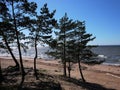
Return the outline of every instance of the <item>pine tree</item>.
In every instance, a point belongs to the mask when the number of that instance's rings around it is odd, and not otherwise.
[[[25,73],[23,65],[22,57],[21,48],[21,39],[25,39],[25,35],[22,31],[22,30],[26,30],[26,28],[29,28],[29,22],[30,24],[29,20],[30,22],[30,16],[34,15],[35,13],[36,7],[37,7],[36,3],[32,2],[28,2],[28,0],[3,0],[0,2],[4,3],[5,8],[9,11],[8,12],[9,17],[8,22],[10,22],[12,25],[14,29],[13,29],[15,33],[15,37],[18,50],[19,54],[20,63],[21,67],[21,71],[22,79],[21,84],[23,83],[24,79]],[[4,13],[3,11],[3,15],[4,17]],[[4,21],[4,18],[3,19]]]
[[[0,37],[2,41],[1,44],[3,46],[0,46],[4,49],[7,49],[11,55],[16,65],[15,66],[16,70],[19,70],[19,64],[13,53],[11,47],[10,49],[10,44],[13,43],[13,42],[15,39],[14,35],[15,36],[14,30],[12,26],[14,26],[10,23],[9,18],[10,20],[10,14],[8,12],[8,8],[7,8],[5,3],[1,1],[0,4],[0,12],[1,10],[0,15],[1,19],[0,24]]]
[[[56,35],[56,39],[53,39],[51,42],[50,47],[55,50],[51,51],[50,51],[49,55],[51,55],[55,57],[56,58],[58,58],[62,60],[63,66],[63,72],[64,76],[67,76],[66,67],[67,58],[66,55],[67,57],[66,53],[67,55],[66,51],[66,47],[68,46],[66,46],[68,35],[71,29],[72,30],[74,27],[74,21],[73,20],[68,18],[67,13],[65,13],[65,14],[59,21],[59,22],[56,27],[56,28],[59,30],[55,32],[57,36]]]
[[[87,45],[88,43],[89,42],[95,39],[96,38],[91,36],[93,35],[91,34],[86,33],[85,28],[85,22],[83,22],[77,21],[77,26],[75,30],[75,34],[74,32],[75,36],[74,34],[75,38],[75,44],[74,42],[75,46],[75,50],[76,54],[75,56],[78,63],[80,75],[81,75],[83,82],[85,82],[85,80],[82,72],[81,65],[81,60],[83,60],[91,56],[87,56],[89,50]]]
[[[13,54],[12,49],[11,49],[10,44],[12,44],[14,42],[15,39],[14,39],[15,37],[14,36],[15,34],[14,31],[12,30],[12,27],[11,27],[12,26],[10,23],[2,22],[2,23],[0,23],[0,27],[2,28],[0,29],[1,32],[0,32],[1,38],[2,38],[2,42],[3,44],[2,45],[4,49],[7,49],[11,55],[16,65],[15,65],[15,70],[19,70],[19,64],[15,56],[14,56],[14,54]],[[8,33],[6,34],[6,33]],[[12,36],[10,37],[10,36]],[[11,37],[13,37],[11,38]]]
[[[52,33],[52,29],[54,26],[56,22],[56,21],[53,17],[55,13],[55,9],[53,12],[50,12],[47,6],[47,4],[43,4],[45,5],[41,8],[40,13],[40,15],[37,15],[36,19],[33,20],[34,24],[33,22],[32,26],[30,30],[30,33],[29,38],[31,42],[30,43],[34,44],[33,46],[35,47],[35,51],[34,64],[34,74],[36,77],[36,79],[38,79],[36,67],[36,60],[38,56],[38,50],[37,48],[38,44],[42,44],[42,46],[44,42],[44,44],[49,42],[51,38]]]
[[[73,31],[71,33],[70,31],[68,42],[67,40],[66,47],[66,60],[68,63],[68,76],[70,79],[71,75],[72,65],[76,62],[75,59],[75,51],[74,53],[75,49],[74,46],[74,42],[73,38],[69,37],[72,35]]]
[[[82,72],[81,66],[81,62],[83,59],[83,61],[90,58],[91,56],[92,58],[92,54],[93,54],[91,50],[90,49],[91,46],[86,45],[89,44],[87,43],[95,39],[95,37],[92,37],[92,34],[86,33],[85,28],[85,22],[75,21],[77,22],[73,22],[70,24],[69,22],[69,24],[64,22],[64,23],[66,27],[64,27],[64,29],[62,29],[64,25],[58,24],[62,26],[61,27],[60,31],[55,34],[57,35],[55,39],[53,39],[50,45],[50,46],[53,50],[49,53],[47,54],[51,55],[56,58],[60,58],[62,61],[64,66],[64,76],[65,74],[66,66],[64,64],[66,64],[68,61],[68,73],[70,78],[70,74],[72,67],[71,68],[72,63],[78,63],[80,75],[81,75],[83,82],[85,82],[84,76]],[[65,21],[64,20],[63,17],[61,20]],[[66,31],[64,31],[65,28]],[[65,39],[65,43],[64,41]]]

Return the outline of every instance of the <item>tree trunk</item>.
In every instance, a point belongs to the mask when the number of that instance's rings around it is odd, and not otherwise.
[[[64,72],[63,70],[64,76],[67,76],[66,69],[66,61],[64,61],[64,67],[63,68]]]
[[[83,82],[87,82],[85,80],[82,72],[82,69],[81,69],[81,64],[80,64],[80,61],[78,56],[78,66],[79,66],[79,71]],[[79,55],[78,55],[79,56]]]
[[[15,66],[16,70],[20,70],[20,66],[17,60],[12,52],[10,47],[8,45],[7,47],[16,65]]]
[[[36,67],[36,63],[37,55],[38,51],[37,53],[37,37],[36,35],[35,42],[35,51],[34,64],[34,74],[36,78],[37,79],[38,79]]]
[[[19,64],[12,51],[9,45],[5,36],[3,32],[2,31],[3,38],[5,42],[5,46],[6,45],[8,50],[12,57],[16,65],[15,66],[16,70],[19,70],[20,69],[20,65]]]
[[[16,20],[14,10],[14,1],[12,0],[12,9],[13,17],[15,28],[16,35],[18,48],[19,56],[21,68],[21,73],[22,77],[21,86],[24,81],[25,73],[23,65],[22,56],[20,45],[19,38],[19,33],[17,29]]]
[[[66,56],[65,51],[66,53],[65,45],[66,47],[65,43],[66,41],[65,37],[66,39],[65,34],[65,30],[64,32],[64,44],[63,48],[64,46],[63,56],[64,60],[63,58],[64,62],[63,60],[64,68],[64,76],[67,76],[66,69]]]

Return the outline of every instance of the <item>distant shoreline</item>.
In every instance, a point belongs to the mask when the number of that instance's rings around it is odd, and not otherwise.
[[[120,46],[120,45],[93,45],[95,46],[99,46],[97,47],[102,46],[108,47],[111,46]]]
[[[99,64],[102,65],[112,66],[116,66],[120,67],[120,64],[115,64],[103,62],[104,63]],[[34,60],[34,58],[27,56],[28,57],[23,56],[23,60]],[[10,56],[0,56],[1,60],[2,58],[5,59],[12,59],[12,57]],[[42,60],[40,59],[50,61],[54,59],[46,59],[38,58],[39,61],[39,59]],[[19,59],[18,56],[17,59]],[[56,59],[56,61],[57,61],[57,60]]]

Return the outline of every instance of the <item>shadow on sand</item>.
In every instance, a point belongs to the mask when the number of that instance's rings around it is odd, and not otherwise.
[[[117,89],[112,89],[106,88],[101,85],[95,83],[87,82],[84,83],[82,80],[80,80],[73,78],[63,77],[65,76],[60,76],[61,79],[66,81],[69,82],[70,82],[77,85],[81,86],[83,89],[88,90],[115,90]]]
[[[59,82],[56,82],[53,76],[41,73],[38,74],[39,77],[39,81],[38,79],[37,81],[33,75],[33,69],[31,68],[25,68],[26,74],[24,82],[23,82],[22,86],[20,86],[21,76],[21,75],[20,71],[16,71],[12,68],[8,68],[3,70],[4,80],[0,86],[0,90],[62,90],[61,85],[60,86]]]
[[[59,77],[60,80],[63,80],[67,82],[75,84],[83,88],[83,90],[116,90],[114,89],[106,88],[101,85],[95,83],[87,82],[85,83],[81,81],[83,80],[78,80],[74,78],[70,78],[62,76],[52,76],[42,72],[39,69],[38,71],[38,75],[39,79],[37,81],[33,75],[33,69],[31,68],[25,68],[25,70],[26,74],[25,79],[21,87],[20,85],[21,79],[21,75],[20,71],[13,70],[15,69],[13,68],[6,68],[8,69],[3,69],[4,80],[0,86],[0,90],[63,90],[63,87],[62,89],[60,84],[56,79]]]

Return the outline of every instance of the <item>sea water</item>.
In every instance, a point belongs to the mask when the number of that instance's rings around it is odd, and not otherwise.
[[[105,59],[105,63],[104,61],[103,64],[112,65],[116,65],[120,66],[120,45],[118,46],[114,46],[111,45],[107,46],[99,46],[92,49],[93,52],[97,54],[98,54],[98,58],[101,59],[105,58],[103,59]],[[47,59],[47,60],[54,59],[50,56],[49,56],[46,54],[44,53],[48,52],[49,49],[50,51],[49,47],[38,47],[38,58]],[[28,58],[34,58],[35,54],[35,52],[34,47],[32,47],[26,50],[28,51],[26,52],[25,53],[22,49],[22,53],[23,57]],[[4,57],[9,56],[11,55],[9,54],[4,52],[4,50],[0,49],[0,56],[6,56]],[[19,54],[17,48],[15,47],[13,47],[13,53],[16,54],[14,55],[18,57]]]
[[[100,56],[98,57],[105,58],[105,62],[102,64],[112,65],[116,65],[120,66],[120,45],[105,45],[103,46],[99,46],[92,49],[94,53],[98,54]]]
[[[37,49],[38,53],[37,51],[38,54],[38,58],[47,59],[52,59],[51,56],[49,56],[45,53],[49,51],[49,47],[38,47]],[[33,59],[35,55],[35,48],[34,47],[30,47],[28,50],[27,48],[25,52],[21,47],[22,57],[25,58],[29,58]],[[0,49],[0,56],[5,57],[7,57],[12,56],[8,53],[7,53],[2,49]],[[19,53],[17,47],[12,47],[12,50],[14,51],[12,51],[16,57],[19,57]]]

